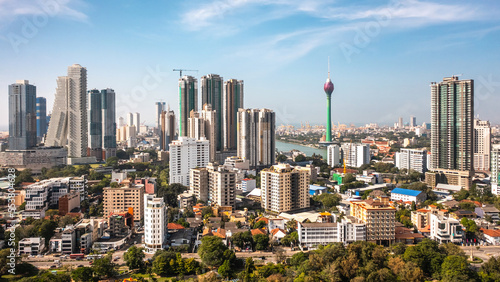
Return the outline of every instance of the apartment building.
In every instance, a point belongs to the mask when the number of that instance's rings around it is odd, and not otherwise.
[[[197,167],[205,167],[209,161],[209,141],[204,138],[197,140],[193,138],[183,137],[179,137],[179,139],[174,141],[170,144],[170,158],[169,163],[170,183],[179,183],[186,186],[190,186],[189,180],[190,174],[190,170]]]
[[[298,238],[301,249],[307,248],[308,249],[315,248],[319,245],[326,245],[337,242],[345,243],[349,243],[357,241],[366,241],[366,225],[350,215],[340,221],[342,222],[325,223],[321,222],[309,223],[298,223]]]
[[[395,215],[396,209],[389,205],[389,199],[386,197],[382,197],[375,199],[371,199],[363,201],[351,201],[350,215],[356,218],[366,224],[366,237],[367,241],[382,244],[389,244],[395,240]]]
[[[34,237],[32,238],[25,238],[19,241],[18,244],[18,254],[21,255],[25,254],[30,255],[37,255],[41,253],[45,246],[45,239],[42,237]]]
[[[190,175],[190,187],[191,191],[198,199],[211,204],[216,204],[220,206],[228,206],[235,207],[236,174],[236,173],[229,170],[223,166],[219,166],[213,163],[209,163],[207,167],[197,168],[191,170]]]
[[[167,248],[167,208],[163,198],[157,198],[153,195],[146,194],[144,197],[145,214],[144,225],[145,229],[144,238],[146,252],[152,254],[159,250]]]
[[[138,226],[143,218],[144,207],[143,205],[144,189],[144,185],[140,184],[135,185],[130,183],[122,187],[115,188],[109,187],[104,188],[104,215],[109,216],[112,212],[116,211],[120,211],[129,210],[129,208],[133,208],[131,212],[133,216],[134,223]]]
[[[424,174],[427,170],[427,150],[405,149],[401,149],[401,152],[396,152],[395,157],[395,166],[400,169],[414,170]]]
[[[441,215],[431,214],[430,217],[430,238],[437,241],[441,244],[450,242],[454,243],[458,243],[462,242],[465,233],[459,220],[453,218],[447,217]]]

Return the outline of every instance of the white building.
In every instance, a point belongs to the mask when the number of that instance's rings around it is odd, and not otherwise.
[[[440,243],[446,243],[450,242],[455,243],[460,243],[464,237],[464,232],[461,225],[459,221],[455,219],[434,214],[430,214],[430,238],[439,242]]]
[[[401,149],[401,151],[395,154],[395,166],[400,169],[407,169],[408,171],[411,169],[417,171],[424,174],[427,170],[427,150],[405,149]]]
[[[190,191],[199,199],[210,204],[216,204],[220,206],[235,206],[236,175],[236,173],[228,170],[223,166],[218,166],[210,162],[207,167],[195,168],[190,171]]]
[[[45,239],[42,237],[35,237],[31,238],[25,238],[19,241],[18,244],[19,247],[18,252],[19,255],[27,254],[28,255],[37,255],[41,253],[45,246]]]
[[[137,134],[140,134],[141,133],[140,128],[141,128],[140,119],[140,114],[137,112],[133,114],[133,124],[131,125],[135,126]]]
[[[364,164],[370,163],[370,149],[369,144],[353,143],[345,143],[341,145],[344,161],[345,159],[346,166],[353,167],[360,167]]]
[[[186,186],[189,186],[190,169],[198,167],[207,167],[209,160],[209,141],[204,138],[197,140],[193,138],[183,137],[179,137],[179,139],[174,141],[170,144],[170,158],[169,162],[170,172],[170,183],[179,183]]]
[[[215,161],[216,151],[218,145],[216,135],[216,111],[212,109],[211,104],[205,104],[200,112],[191,111],[190,116],[188,120],[188,131],[187,133],[189,137],[199,140],[203,137],[209,141],[210,154],[209,152],[211,162]]]
[[[148,194],[144,194],[144,226],[145,234],[144,232],[145,251],[150,254],[154,253],[158,250],[165,249],[166,247],[167,231],[167,209],[163,198],[155,198],[154,195]]]
[[[72,191],[76,191],[80,193],[86,179],[77,177],[73,178],[69,177],[57,178],[46,179],[27,186],[25,190],[26,194],[25,198],[26,206],[25,211],[32,211],[42,209],[46,211],[51,205],[58,205],[60,197],[70,193]]]
[[[400,201],[407,202],[405,201],[414,202],[417,204],[426,200],[426,195],[424,192],[420,191],[407,189],[400,188],[396,188],[391,191],[391,200],[394,201]]]
[[[298,223],[298,239],[301,248],[315,248],[319,245],[327,245],[331,243],[340,242],[345,244],[357,241],[366,241],[366,225],[357,221],[354,217],[348,216],[340,222],[330,223],[321,223],[317,222],[313,223]]]
[[[491,129],[489,121],[483,121],[478,119],[474,119],[474,170],[479,171],[490,171],[490,161],[491,139]]]
[[[491,152],[491,168],[490,166],[491,172],[490,178],[491,180],[492,194],[496,195],[500,195],[500,190],[498,185],[500,181],[500,144],[494,144],[496,145],[492,145]]]
[[[339,145],[334,144],[327,146],[327,162],[329,166],[333,167],[340,164],[340,149]]]
[[[249,192],[256,188],[256,179],[254,179],[246,178],[241,181],[241,190],[244,192]]]

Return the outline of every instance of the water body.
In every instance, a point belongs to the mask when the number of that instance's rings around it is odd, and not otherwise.
[[[325,160],[327,156],[327,150],[326,148],[322,149],[319,149],[301,145],[297,144],[281,142],[277,140],[276,141],[276,149],[279,151],[290,151],[293,149],[295,149],[305,153],[307,157],[308,156],[313,156],[311,155],[316,154],[321,155]]]

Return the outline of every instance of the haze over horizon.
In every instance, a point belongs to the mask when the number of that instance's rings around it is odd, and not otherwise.
[[[178,68],[199,70],[183,73],[198,78],[209,73],[217,73],[226,79],[235,78],[245,80],[245,108],[269,108],[276,112],[276,124],[298,124],[308,121],[312,124],[324,124],[326,117],[326,98],[322,88],[327,76],[327,57],[330,56],[331,78],[336,87],[332,97],[332,122],[363,124],[368,123],[393,124],[401,115],[407,123],[411,114],[416,116],[418,125],[430,121],[430,82],[461,73],[461,79],[475,79],[475,114],[495,124],[500,123],[496,107],[500,102],[500,75],[498,71],[500,36],[499,2],[493,1],[470,2],[466,1],[359,1],[239,0],[157,2],[121,1],[117,4],[109,2],[72,0],[32,0],[26,1],[2,0],[0,4],[0,58],[3,70],[0,74],[0,93],[7,99],[9,85],[18,80],[28,80],[37,87],[37,96],[47,97],[47,113],[52,111],[57,76],[66,76],[67,67],[76,63],[88,69],[88,89],[112,88],[116,91],[117,118],[129,112],[139,112],[145,124],[154,125],[154,103],[162,100],[178,113],[178,72],[171,71]],[[0,104],[0,130],[8,130],[8,104]]]

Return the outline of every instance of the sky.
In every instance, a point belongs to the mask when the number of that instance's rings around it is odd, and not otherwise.
[[[430,121],[430,83],[454,75],[475,80],[475,114],[495,124],[500,123],[497,109],[500,104],[500,3],[496,1],[429,1],[411,0],[389,1],[261,0],[242,0],[164,1],[0,0],[0,93],[8,102],[8,85],[23,79],[37,86],[37,96],[47,97],[47,113],[52,111],[57,76],[66,76],[68,66],[76,63],[86,67],[88,72],[87,89],[113,88],[116,93],[117,118],[129,112],[139,112],[145,125],[154,125],[154,102],[163,101],[178,113],[178,73],[172,69],[199,70],[182,73],[198,77],[211,73],[220,74],[225,80],[233,78],[244,80],[244,107],[249,108],[269,108],[276,112],[277,124],[324,123],[326,119],[326,97],[322,87],[328,75],[328,56],[330,60],[330,76],[336,88],[332,96],[332,122],[362,124],[369,123],[394,124],[401,115],[406,123],[411,115],[416,116],[418,124]],[[0,130],[8,130],[8,104],[0,102]]]

